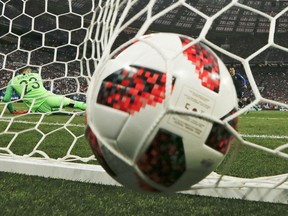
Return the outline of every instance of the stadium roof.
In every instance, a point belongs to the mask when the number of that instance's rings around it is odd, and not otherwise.
[[[232,7],[215,20],[212,26],[212,30],[216,32],[226,32],[267,33],[269,30],[269,19],[248,10],[238,7]],[[51,0],[47,1],[43,0],[27,0],[25,12],[32,17],[42,13],[45,11],[45,6],[50,14],[60,15],[65,14],[72,10],[75,14],[86,15],[85,18],[88,26],[91,17],[89,13],[93,5],[91,0],[73,0],[71,3],[71,7],[69,8],[68,0]],[[164,30],[168,31],[172,29],[181,33],[184,33],[193,29],[196,31],[201,29],[205,23],[205,19],[187,8],[182,6],[171,11],[158,19],[151,27],[154,30]],[[288,7],[288,0],[239,0],[239,2],[257,9],[269,15],[274,16],[279,12]],[[231,2],[231,0],[186,0],[187,3],[208,16],[212,16],[225,6]],[[2,25],[6,23],[11,19],[22,13],[24,3],[17,0],[2,0],[0,3],[0,9],[5,17],[10,19],[0,18]],[[288,26],[288,12],[285,12],[277,21],[276,26],[276,32],[281,33],[287,32]],[[175,2],[175,0],[157,0],[153,8],[153,13],[159,12],[159,11]],[[130,16],[136,13],[147,4],[150,0],[140,0],[134,8]],[[66,17],[68,16],[70,20],[75,20],[75,22],[70,22],[70,28],[73,29],[73,24],[78,25],[79,21],[77,16],[65,15]],[[131,27],[138,27],[147,16],[141,16]],[[22,19],[22,24],[20,20],[17,24],[19,27],[25,28],[25,19]],[[48,23],[50,16],[46,15],[43,19]],[[94,1],[95,5],[97,5],[99,1]]]
[[[212,31],[217,32],[228,32],[251,33],[265,33],[269,32],[270,20],[258,14],[244,9],[240,7],[232,7],[216,19],[212,26]],[[177,30],[180,32],[184,32],[191,31],[191,29],[198,30],[202,29],[202,28],[205,23],[205,19],[185,7],[178,7],[157,20],[155,21],[154,28],[159,29],[170,29]],[[288,1],[282,0],[239,0],[239,2],[265,13],[273,17],[288,6]],[[206,15],[211,16],[215,14],[232,1],[230,0],[187,0],[186,3],[187,3]],[[279,33],[287,32],[288,26],[288,12],[285,12],[277,21],[276,26],[276,31]],[[174,2],[176,0],[158,0],[153,9],[155,13]],[[147,4],[147,0],[141,0],[135,10],[137,11]],[[143,16],[138,21],[139,23],[147,17]]]

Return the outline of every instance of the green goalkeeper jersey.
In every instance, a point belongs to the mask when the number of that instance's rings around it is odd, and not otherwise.
[[[45,98],[49,95],[53,95],[53,93],[45,89],[43,82],[39,74],[31,72],[32,73],[21,74],[14,77],[8,84],[3,101],[6,102],[10,102],[12,97],[13,91],[15,91],[23,101],[27,107],[29,107],[33,106],[32,111],[36,110],[45,100]],[[9,111],[12,112],[14,111],[13,105],[10,103],[8,106]]]

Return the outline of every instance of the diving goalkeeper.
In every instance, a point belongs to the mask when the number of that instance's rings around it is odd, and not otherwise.
[[[15,110],[12,103],[10,103],[13,92],[15,91],[19,97],[23,100],[24,104],[30,109],[30,112],[34,112],[47,113],[53,111],[58,110],[65,107],[70,107],[82,110],[86,110],[86,104],[83,102],[76,101],[66,97],[52,93],[52,92],[45,89],[42,79],[37,70],[33,70],[29,67],[22,69],[19,74],[10,80],[6,89],[3,101],[9,103],[7,107],[11,114],[23,114],[28,112],[28,110],[20,111]]]

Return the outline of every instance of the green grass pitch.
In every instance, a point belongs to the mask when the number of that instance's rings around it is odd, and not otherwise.
[[[280,215],[285,215],[288,205],[227,199],[204,197],[181,194],[166,195],[162,194],[141,194],[130,190],[124,187],[98,185],[89,183],[74,182],[65,180],[43,178],[2,172],[0,176],[0,209],[1,215]],[[9,129],[10,134],[3,134],[9,123],[10,114],[5,113],[0,123],[0,147],[6,147],[13,136],[15,132],[23,131],[13,142],[9,149],[15,154],[20,155],[31,153],[44,133],[48,138],[36,148],[53,158],[61,158],[66,156],[70,146],[66,144],[74,142],[74,146],[69,155],[79,155],[84,158],[93,155],[85,139],[83,133],[85,128],[83,116],[55,115],[45,116],[36,131],[35,126],[40,119],[41,115],[17,116]],[[255,177],[287,173],[288,167],[288,159],[281,158],[263,151],[234,143],[224,162],[217,168],[217,172],[224,174],[242,177]],[[270,148],[274,148],[288,142],[288,112],[270,111],[252,111],[248,114],[240,117],[238,130],[245,139]],[[63,129],[63,125],[67,120],[71,121],[69,126]],[[0,105],[0,111],[4,107]],[[288,152],[287,148],[284,152]]]

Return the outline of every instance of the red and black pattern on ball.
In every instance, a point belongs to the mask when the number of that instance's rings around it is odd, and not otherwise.
[[[116,175],[109,166],[104,157],[102,152],[101,147],[98,142],[97,138],[89,126],[87,126],[85,132],[85,136],[89,143],[96,158],[99,163],[107,172],[110,176],[115,177]]]
[[[181,137],[166,130],[160,129],[152,141],[149,147],[146,151],[139,159],[136,163],[139,169],[150,179],[156,183],[164,186],[168,187],[174,184],[181,176],[185,172],[186,168],[184,149],[183,142]]]
[[[205,143],[206,145],[219,152],[223,154],[226,154],[230,147],[234,139],[234,136],[223,126],[219,124],[215,123],[214,123],[211,130],[209,135]],[[236,129],[238,121],[238,119],[237,117],[228,122],[234,129]],[[236,109],[233,109],[232,111],[220,119],[222,120],[236,112]]]
[[[192,45],[184,50],[183,53],[191,63],[195,65],[195,70],[198,75],[198,77],[201,81],[202,86],[203,86],[219,94],[220,80],[219,67],[217,59],[213,53],[203,45],[199,43]],[[180,37],[183,47],[187,45],[187,44],[191,42],[192,41],[186,38]]]
[[[128,113],[133,114],[148,105],[154,106],[158,103],[162,103],[165,98],[166,78],[166,74],[152,69],[132,65],[130,66],[119,70],[110,75],[104,79],[100,88],[99,93],[97,99],[97,103],[117,109]],[[176,80],[174,78],[172,84],[172,90]]]

